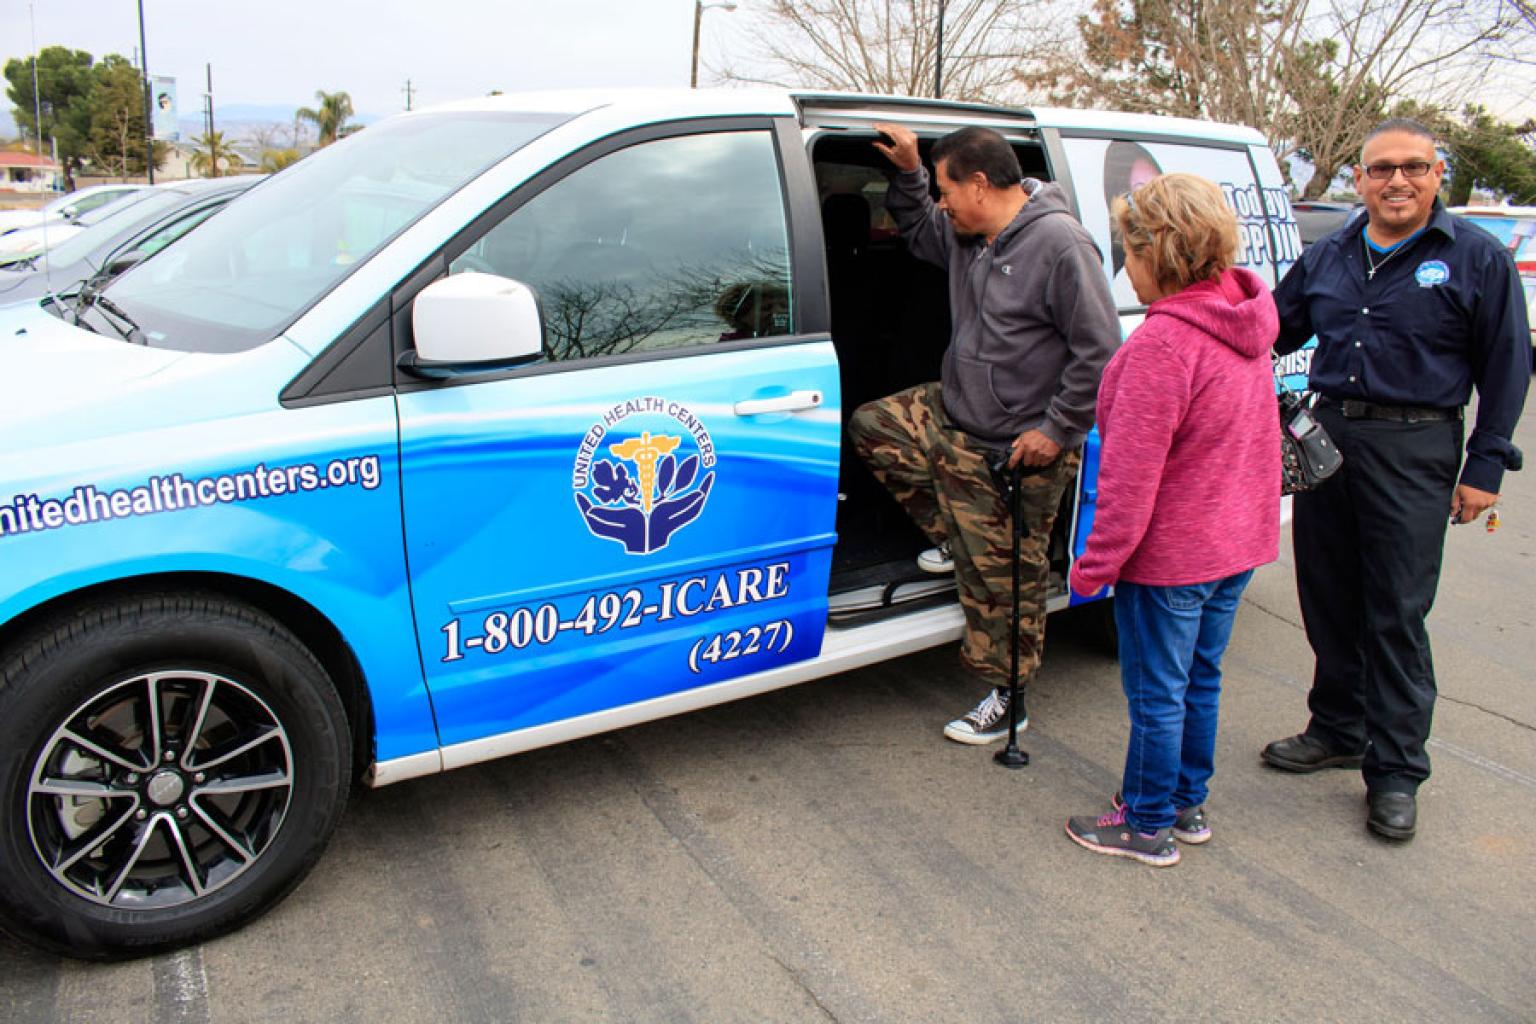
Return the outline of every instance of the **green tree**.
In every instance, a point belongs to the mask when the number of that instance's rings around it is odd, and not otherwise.
[[[1536,205],[1536,150],[1530,142],[1536,132],[1536,120],[1517,125],[1501,121],[1479,106],[1468,106],[1460,119],[1443,118],[1437,126],[1448,166],[1445,202],[1450,206],[1466,205],[1474,187],[1486,189],[1514,205]]]
[[[317,106],[313,108],[305,107],[296,110],[296,119],[310,122],[315,125],[318,136],[318,144],[322,147],[330,144],[346,133],[348,119],[355,113],[349,93],[342,91],[329,93],[317,89],[316,94]]]
[[[92,71],[93,58],[89,53],[60,46],[49,46],[40,51],[36,58],[37,95],[33,87],[33,57],[13,58],[6,61],[3,72],[8,84],[7,97],[13,105],[12,115],[23,137],[36,141],[39,132],[37,111],[41,109],[42,152],[46,153],[56,143],[68,186],[72,188],[74,175],[80,168],[88,141],[90,126],[89,96],[95,83]]]
[[[124,57],[110,53],[92,68],[93,85],[87,100],[89,115],[85,153],[98,173],[122,178],[145,174],[147,124],[145,119],[143,81],[139,70]],[[164,158],[164,147],[156,147],[155,157],[157,166]]]

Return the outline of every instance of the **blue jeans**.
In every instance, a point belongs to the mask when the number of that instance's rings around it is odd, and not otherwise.
[[[1116,585],[1114,605],[1119,637],[1119,656],[1131,727],[1122,787],[1128,820],[1144,833],[1174,825],[1177,809],[1203,805],[1213,771],[1221,677],[1220,662],[1230,637],[1240,598],[1253,573],[1249,570],[1220,580],[1194,585],[1164,587],[1122,582]]]

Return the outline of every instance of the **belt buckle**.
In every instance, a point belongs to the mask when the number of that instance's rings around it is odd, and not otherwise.
[[[1368,403],[1353,399],[1344,399],[1339,402],[1340,413],[1347,419],[1353,419],[1366,418],[1370,412],[1370,407]]]

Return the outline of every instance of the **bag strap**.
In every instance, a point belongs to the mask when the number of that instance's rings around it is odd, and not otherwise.
[[[1289,386],[1280,370],[1279,357],[1272,352],[1272,370],[1276,386],[1276,398],[1284,415],[1292,415],[1301,410],[1310,410],[1316,407],[1318,395],[1305,389],[1298,390]]]
[[[1288,394],[1300,399],[1312,397],[1304,389],[1300,390],[1291,387],[1286,381],[1285,376],[1280,369],[1280,356],[1271,351],[1272,371],[1278,394]]]

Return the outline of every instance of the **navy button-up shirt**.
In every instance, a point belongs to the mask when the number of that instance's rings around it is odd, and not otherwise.
[[[1467,443],[1461,483],[1497,494],[1505,469],[1519,469],[1520,454],[1510,440],[1521,414],[1532,371],[1532,341],[1520,279],[1511,256],[1491,234],[1449,213],[1437,199],[1427,228],[1386,257],[1373,253],[1376,276],[1368,280],[1362,233],[1366,220],[1359,216],[1309,248],[1281,282],[1274,295],[1282,324],[1275,350],[1283,355],[1299,348],[1315,334],[1319,340],[1310,368],[1310,389],[1334,399],[1356,399],[1383,404],[1452,408],[1467,405],[1475,384],[1480,400],[1475,424]]]

